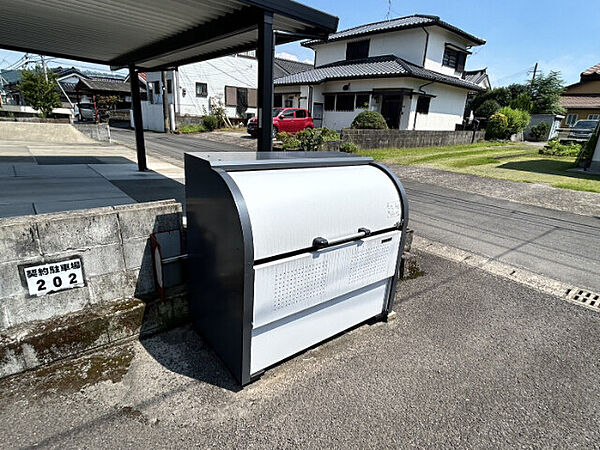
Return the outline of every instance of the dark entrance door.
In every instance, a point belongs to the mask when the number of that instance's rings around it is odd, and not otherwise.
[[[400,118],[402,106],[402,95],[383,95],[382,102],[381,113],[390,129],[398,129],[399,127]]]

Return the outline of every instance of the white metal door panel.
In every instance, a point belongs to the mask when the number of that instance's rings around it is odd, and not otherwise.
[[[315,236],[333,239],[355,233],[362,227],[375,231],[392,227],[401,220],[400,198],[394,182],[382,171],[373,165],[354,166],[233,172],[229,174],[238,186],[245,200],[252,227],[255,260],[310,247]]]
[[[314,252],[307,253],[255,266],[255,279],[253,329],[256,329],[291,315],[298,313],[335,298],[393,276],[396,268],[401,231],[394,231],[370,237]]]
[[[381,313],[387,289],[387,280],[383,280],[375,284],[368,286],[305,311],[298,315],[289,317],[278,323],[268,325],[252,332],[250,367],[251,373],[255,373],[349,328]]]

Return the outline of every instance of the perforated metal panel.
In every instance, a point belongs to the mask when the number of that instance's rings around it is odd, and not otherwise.
[[[304,310],[394,275],[397,259],[399,242],[401,233],[397,230],[388,233],[371,237],[315,252],[307,253],[255,266],[254,316],[253,325],[254,329],[298,313]]]

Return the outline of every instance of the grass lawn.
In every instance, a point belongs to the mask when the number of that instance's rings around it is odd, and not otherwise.
[[[360,150],[359,153],[389,164],[416,165],[457,172],[522,182],[537,183],[546,183],[555,187],[575,190],[595,192],[600,193],[600,176],[568,172],[574,165],[575,157],[556,157],[539,155],[537,147],[521,143],[510,143],[482,142],[477,144],[457,146],[398,149]]]

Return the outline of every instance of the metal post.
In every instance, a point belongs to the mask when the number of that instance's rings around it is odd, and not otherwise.
[[[273,73],[274,51],[273,18],[273,12],[264,11],[263,16],[263,20],[258,23],[258,47],[257,51],[258,61],[258,138],[257,151],[272,151],[273,147],[272,133],[273,127],[272,119],[273,101]]]
[[[161,73],[162,93],[163,112],[164,132],[169,133],[170,132],[169,123],[169,106],[167,86],[168,83],[167,78],[167,72],[163,70]]]
[[[131,92],[132,106],[134,121],[136,140],[138,167],[139,172],[147,170],[146,155],[144,137],[142,113],[141,106],[140,87],[138,75],[133,64],[129,65],[129,69]]]

